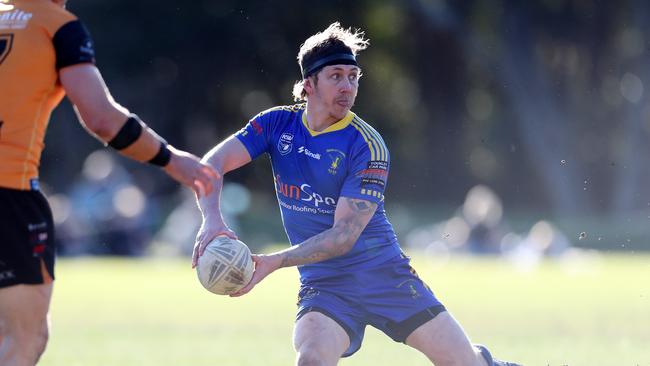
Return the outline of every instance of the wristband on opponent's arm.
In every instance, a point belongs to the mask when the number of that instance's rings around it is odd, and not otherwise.
[[[124,155],[140,162],[148,162],[155,165],[163,167],[167,165],[171,158],[171,153],[165,140],[159,136],[142,122],[137,115],[131,114],[125,123],[112,140],[108,142],[108,145],[114,148]]]

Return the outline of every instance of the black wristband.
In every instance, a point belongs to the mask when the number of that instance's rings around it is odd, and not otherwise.
[[[168,147],[168,146],[165,142],[161,141],[160,148],[157,154],[150,160],[148,162],[154,165],[160,166],[163,167],[167,165],[170,161],[171,159],[171,152]]]
[[[141,121],[137,115],[132,114],[127,120],[112,140],[108,142],[108,145],[118,150],[122,150],[134,143],[138,139],[142,133],[143,127]]]

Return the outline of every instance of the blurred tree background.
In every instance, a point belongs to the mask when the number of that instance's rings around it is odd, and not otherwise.
[[[138,114],[173,145],[202,155],[222,139],[239,130],[255,113],[275,105],[292,104],[291,87],[301,74],[295,58],[303,40],[335,21],[364,30],[372,46],[358,57],[364,73],[354,111],[382,133],[393,156],[387,196],[388,213],[400,233],[452,216],[472,187],[481,184],[491,188],[502,201],[504,216],[515,230],[523,231],[540,218],[553,221],[576,245],[612,249],[649,249],[650,197],[650,144],[650,101],[644,87],[649,78],[650,3],[640,0],[605,1],[589,0],[514,0],[294,1],[197,0],[192,2],[99,0],[72,0],[67,7],[84,21],[95,40],[98,65],[116,100]],[[78,183],[86,155],[100,147],[78,124],[68,103],[55,112],[48,133],[41,174],[51,193],[68,193]],[[250,190],[251,204],[239,217],[242,238],[259,243],[283,240],[268,161],[261,160],[226,177],[228,181],[238,182]],[[122,158],[117,159],[146,197],[154,199],[148,214],[156,219],[148,224],[154,232],[183,200],[176,185],[153,168],[143,168]]]

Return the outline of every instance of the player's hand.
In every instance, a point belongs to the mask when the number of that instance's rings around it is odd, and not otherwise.
[[[262,281],[264,278],[277,269],[280,268],[282,259],[276,255],[252,255],[252,259],[255,264],[255,269],[251,281],[244,287],[238,291],[229,295],[231,297],[237,297],[245,295],[253,289],[255,285]]]
[[[224,223],[222,219],[216,220],[204,219],[202,224],[197,234],[193,250],[192,263],[192,268],[195,268],[198,264],[199,257],[202,256],[208,244],[216,237],[220,235],[224,235],[236,240],[238,239],[237,235]]]
[[[215,169],[201,162],[199,158],[192,154],[181,150],[176,149],[172,146],[168,146],[171,152],[171,157],[170,161],[164,168],[165,172],[171,177],[180,183],[193,189],[199,198],[208,194],[213,190],[213,180],[219,179],[220,176]]]

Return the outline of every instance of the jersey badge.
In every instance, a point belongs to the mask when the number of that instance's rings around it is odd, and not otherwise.
[[[346,155],[341,151],[337,149],[327,149],[326,151],[328,156],[329,156],[331,162],[328,171],[331,175],[336,175]]]
[[[294,136],[290,133],[282,133],[278,142],[277,148],[281,155],[285,155],[289,154],[292,150],[292,145]]]

